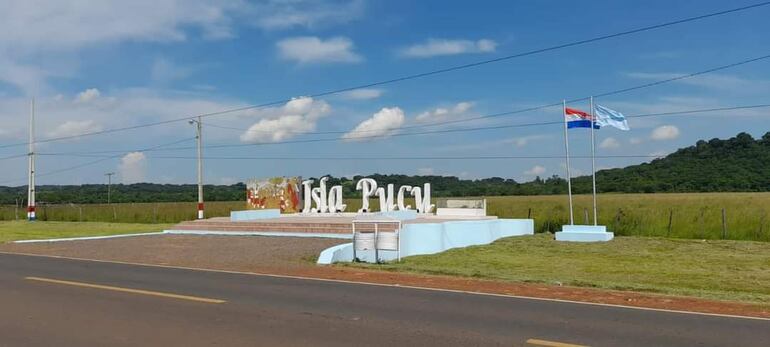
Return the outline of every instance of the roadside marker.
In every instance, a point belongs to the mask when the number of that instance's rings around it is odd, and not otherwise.
[[[213,299],[191,296],[146,290],[118,287],[103,285],[54,279],[35,277],[25,277],[26,280],[74,286],[122,292],[128,293],[145,295],[169,298],[192,301],[216,304],[226,303],[226,300]]]

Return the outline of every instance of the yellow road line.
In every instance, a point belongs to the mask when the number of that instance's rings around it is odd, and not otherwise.
[[[528,344],[539,346],[552,347],[589,347],[587,346],[574,344],[557,342],[553,341],[544,340],[536,339],[529,339],[525,342]]]
[[[625,305],[551,298],[506,294],[469,291],[411,285],[393,284],[333,279],[303,276],[228,270],[183,266],[168,265],[112,260],[105,260],[53,255],[0,251],[0,255],[22,256],[55,259],[61,259],[109,264],[115,264],[170,269],[232,274],[288,279],[360,285],[441,292],[454,293],[483,296],[508,298],[547,302],[567,303],[572,304],[625,309],[701,316],[736,319],[744,319],[764,321],[770,321],[770,318],[763,317],[701,312]]]
[[[214,299],[191,296],[169,293],[145,290],[126,288],[111,286],[78,282],[45,278],[35,277],[24,277],[27,280],[74,286],[98,289],[115,291],[128,293],[145,295],[185,300],[207,303],[218,304],[225,303],[225,300]]]

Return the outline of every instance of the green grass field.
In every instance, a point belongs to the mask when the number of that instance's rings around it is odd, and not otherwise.
[[[171,226],[167,224],[146,224],[124,223],[80,222],[47,222],[37,221],[32,223],[24,221],[4,221],[0,223],[0,242],[5,242],[19,240],[62,238],[73,237],[100,236],[135,233],[156,232],[161,231]]]
[[[554,241],[549,233],[533,236],[513,237],[499,240],[493,244],[452,250],[436,255],[414,256],[403,259],[401,263],[347,265],[426,274],[458,276],[520,282],[530,282],[638,291],[757,303],[770,306],[770,243],[721,240],[688,240],[641,237],[619,237],[608,243],[566,243]]]
[[[686,194],[599,194],[599,221],[618,235],[633,236],[654,236],[678,238],[770,241],[770,193],[694,193]],[[77,205],[42,205],[38,207],[38,219],[50,221],[76,221],[134,223],[174,223],[195,218],[196,206],[194,202],[174,203],[144,203]],[[536,232],[556,232],[568,221],[566,196],[505,196],[507,197],[488,197],[488,213],[503,218],[534,218]],[[205,203],[207,217],[228,216],[231,210],[245,210],[245,201]],[[575,199],[576,224],[585,223],[584,211],[591,212],[590,195],[577,195]],[[3,205],[0,209],[0,220],[24,219],[25,210]],[[348,211],[356,211],[360,206],[360,199],[347,199]],[[726,232],[723,232],[722,215],[723,207],[726,215]],[[377,200],[372,200],[372,207],[378,206]]]

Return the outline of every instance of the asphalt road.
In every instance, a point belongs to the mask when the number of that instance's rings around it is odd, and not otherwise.
[[[0,346],[455,346],[528,346],[527,341],[546,345],[550,342],[595,346],[768,346],[770,342],[770,321],[697,315],[570,303],[334,282],[235,274],[14,255],[0,255]]]

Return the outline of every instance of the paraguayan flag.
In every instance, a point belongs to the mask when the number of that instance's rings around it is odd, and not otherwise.
[[[621,130],[630,130],[625,116],[621,113],[597,104],[595,107],[594,114],[596,118],[595,123],[601,127],[612,126]]]

